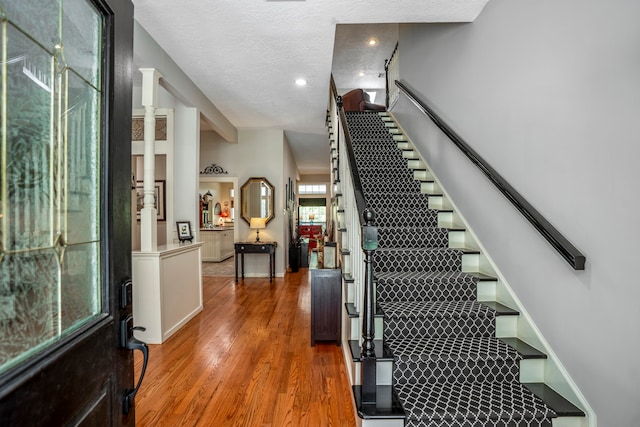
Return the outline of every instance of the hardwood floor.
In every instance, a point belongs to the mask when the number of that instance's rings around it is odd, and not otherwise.
[[[203,277],[204,311],[162,345],[150,345],[150,360],[146,375],[136,399],[136,420],[138,426],[199,426],[322,427],[326,426],[355,427],[352,399],[341,348],[332,343],[318,343],[310,347],[310,291],[307,268],[269,283],[268,279],[246,279],[237,284],[229,277]],[[135,351],[136,379],[141,367],[141,356]]]

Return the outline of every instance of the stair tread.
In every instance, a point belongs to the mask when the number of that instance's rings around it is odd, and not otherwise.
[[[460,280],[472,282],[479,278],[475,274],[471,274],[459,271],[418,271],[414,272],[375,272],[374,277],[380,281],[389,281],[405,283],[439,282],[437,281],[447,282],[455,280]]]
[[[412,338],[386,339],[385,343],[395,358],[421,361],[480,360],[519,360],[524,357],[511,346],[495,337],[491,336],[453,336],[427,337],[423,336]]]
[[[424,196],[424,192],[423,194],[418,188],[416,191],[409,191],[411,190],[403,191],[380,190],[370,191],[364,191],[366,196],[371,196],[388,197],[394,199],[405,196],[409,195],[410,196]]]
[[[481,303],[486,306],[495,311],[497,314],[502,315],[519,315],[519,312],[507,306],[497,302],[493,301],[482,301]]]
[[[550,387],[543,383],[524,383],[523,385],[542,400],[557,413],[558,416],[577,416],[582,417],[586,415],[582,410],[563,397]]]
[[[420,214],[417,216],[421,217],[426,216],[430,214],[435,214],[443,211],[431,208],[416,207],[414,208],[408,207],[410,208],[402,209],[389,208],[384,211],[384,218],[397,218],[403,216],[407,216],[412,213],[415,214]],[[377,215],[376,220],[378,220],[381,218]]]
[[[511,347],[520,354],[526,359],[546,359],[547,355],[541,351],[532,346],[525,342],[517,338],[512,338],[500,337],[499,340],[505,343]]]
[[[383,226],[378,226],[378,230],[382,230],[390,232],[399,231],[421,232],[426,233],[436,231],[466,231],[462,228],[457,229],[442,227],[415,226],[401,226],[385,225]]]
[[[399,301],[377,302],[386,317],[409,317],[414,318],[437,317],[448,317],[452,316],[461,317],[494,317],[495,311],[480,302],[473,300],[456,300],[452,301]]]
[[[343,280],[347,283],[351,283],[355,282],[355,278],[352,275],[348,273],[343,273]]]
[[[390,252],[394,251],[399,252],[409,252],[407,253],[416,252],[458,252],[464,254],[478,254],[481,252],[477,249],[463,248],[439,247],[419,247],[413,248],[391,247],[388,248],[380,247],[376,250],[379,252]]]
[[[479,279],[479,281],[497,281],[497,277],[487,274],[479,272],[470,272],[466,274],[468,274],[473,276]]]
[[[353,303],[345,303],[345,308],[347,312],[347,316],[350,318],[352,318],[359,317],[359,313]]]
[[[457,420],[498,419],[506,420],[555,418],[557,414],[540,398],[523,385],[517,382],[505,381],[507,382],[437,382],[426,387],[422,384],[399,384],[395,386],[396,390],[409,419],[435,422],[453,419]]]

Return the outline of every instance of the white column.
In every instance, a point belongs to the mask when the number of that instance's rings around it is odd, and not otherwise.
[[[158,85],[161,74],[152,68],[142,68],[138,70],[143,74],[142,91],[142,104],[145,110],[144,125],[144,175],[144,205],[140,212],[141,226],[141,251],[153,251],[157,250],[157,211],[154,205],[155,195],[155,113],[157,106],[157,99]]]

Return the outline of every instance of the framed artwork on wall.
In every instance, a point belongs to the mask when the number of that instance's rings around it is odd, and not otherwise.
[[[155,180],[154,195],[155,207],[157,211],[157,221],[166,221],[165,212],[166,207],[165,194],[165,180]],[[143,181],[136,181],[135,192],[136,190],[136,215],[138,222],[140,219],[140,212],[144,205],[144,196]]]

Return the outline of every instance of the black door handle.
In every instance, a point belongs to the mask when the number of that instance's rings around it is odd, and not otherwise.
[[[146,330],[146,328],[137,326],[133,327],[133,316],[129,315],[126,319],[122,320],[121,327],[121,346],[130,350],[138,350],[142,352],[143,356],[143,364],[140,376],[136,385],[133,389],[129,389],[125,391],[123,403],[123,414],[128,414],[134,403],[134,399],[142,383],[146,370],[149,356],[147,344],[135,338],[133,335],[133,330]]]

